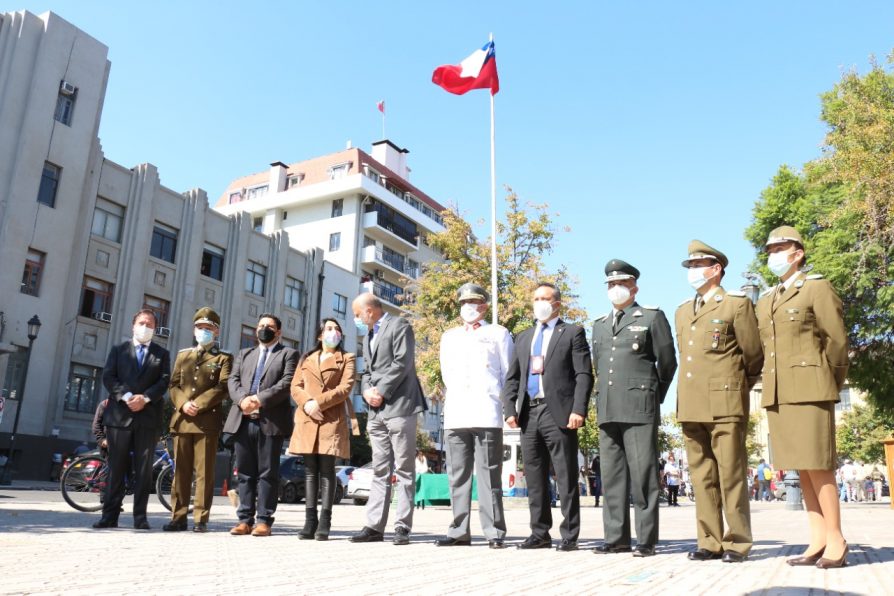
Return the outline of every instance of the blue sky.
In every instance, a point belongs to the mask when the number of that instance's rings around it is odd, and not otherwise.
[[[475,91],[457,98],[429,82],[435,65],[459,62],[494,34],[502,90],[497,96],[497,186],[511,185],[525,201],[550,204],[558,227],[571,226],[571,233],[560,233],[551,263],[564,263],[579,278],[580,300],[593,316],[608,311],[602,272],[606,261],[617,256],[641,269],[640,302],[661,305],[671,318],[676,305],[691,294],[681,264],[688,242],[696,237],[726,252],[730,259],[726,286],[735,288],[754,253],[742,237],[755,201],[781,163],[797,166],[819,155],[825,129],[819,118],[819,94],[831,88],[847,68],[866,71],[871,53],[883,59],[894,46],[894,4],[887,2],[665,2],[439,3],[417,2],[192,2],[114,3],[62,1],[19,7],[38,13],[51,9],[107,45],[112,66],[100,135],[107,157],[128,166],[148,161],[158,166],[163,184],[179,191],[201,186],[214,201],[233,177],[266,169],[271,161],[291,162],[342,149],[348,140],[365,150],[382,135],[377,100],[387,101],[387,137],[408,149],[413,182],[444,204],[456,202],[469,221],[489,216],[489,116],[487,91]]]

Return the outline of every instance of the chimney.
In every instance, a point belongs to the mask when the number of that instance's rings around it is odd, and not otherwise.
[[[287,169],[287,165],[279,161],[270,164],[269,188],[268,192],[281,192],[286,189]]]
[[[401,178],[406,181],[409,181],[409,170],[406,156],[410,151],[399,147],[387,139],[373,143],[371,155],[375,159],[397,174]]]

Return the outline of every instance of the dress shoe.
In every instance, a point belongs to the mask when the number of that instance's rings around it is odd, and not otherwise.
[[[252,536],[261,537],[269,537],[272,532],[271,526],[262,522],[257,524],[254,528],[251,533]]]
[[[549,548],[552,546],[551,539],[549,536],[542,538],[538,538],[532,535],[516,546],[517,548],[526,550],[531,549],[538,549]]]
[[[134,525],[134,529],[141,530],[151,530],[151,526],[149,524],[146,520],[141,520],[143,521],[135,522]]]
[[[99,521],[95,522],[92,526],[93,529],[98,529],[117,528],[118,524],[117,520],[115,521],[100,519]]]
[[[349,541],[355,543],[382,542],[384,538],[383,533],[364,526],[364,528],[359,533],[354,535],[349,538]]]
[[[813,555],[808,556],[804,555],[798,557],[787,559],[786,563],[791,566],[815,566],[822,557],[826,547],[822,547],[818,552]]]
[[[230,530],[230,535],[250,535],[252,532],[252,526],[246,522],[240,522]]]
[[[505,549],[504,539],[494,539],[488,541],[489,549]]]
[[[815,566],[820,569],[839,568],[847,565],[847,557],[850,550],[846,542],[844,551],[840,559],[834,560],[823,557],[818,560]]]
[[[707,549],[700,548],[694,551],[689,552],[687,556],[689,560],[696,561],[703,561],[719,559],[722,557],[722,553],[714,552]]]
[[[395,534],[393,540],[393,544],[398,545],[406,545],[410,543],[410,530],[405,527],[396,527],[395,530]]]
[[[187,531],[187,525],[186,521],[177,522],[171,521],[172,522],[165,523],[162,528],[163,531],[168,532]]]
[[[577,551],[578,547],[577,541],[573,540],[563,539],[560,543],[556,548],[557,551],[562,552],[566,552]]]
[[[735,552],[735,551],[728,550],[723,552],[722,561],[725,563],[740,563],[744,561],[748,555]]]
[[[196,522],[193,527],[193,533],[208,533],[208,527],[206,522]]]
[[[633,552],[633,557],[647,557],[655,555],[655,550],[654,546],[644,545],[638,545]]]
[[[438,539],[435,542],[436,545],[440,547],[457,546],[471,546],[471,539],[459,539],[448,537],[444,538]]]
[[[612,544],[608,543],[603,544],[598,546],[593,549],[594,554],[610,554],[631,552],[632,549],[629,545],[625,546]]]

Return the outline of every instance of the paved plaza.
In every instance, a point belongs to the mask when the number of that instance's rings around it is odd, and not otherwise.
[[[595,555],[589,550],[602,540],[602,512],[589,497],[583,497],[581,550],[577,552],[490,550],[479,536],[471,547],[437,548],[431,542],[442,535],[450,519],[449,507],[431,507],[416,511],[411,545],[399,547],[388,542],[366,545],[349,543],[346,537],[363,527],[363,508],[344,500],[333,512],[333,532],[329,542],[300,541],[296,535],[303,522],[303,505],[280,505],[272,538],[232,537],[226,531],[234,524],[234,511],[226,498],[218,497],[212,509],[209,534],[161,532],[167,513],[153,496],[150,502],[150,533],[131,530],[132,518],[124,512],[119,529],[98,531],[88,528],[99,516],[73,511],[55,490],[27,490],[28,485],[0,491],[0,550],[3,554],[0,588],[1,594],[330,594],[334,593],[367,594],[670,594],[894,594],[894,512],[887,503],[843,504],[843,523],[851,547],[850,566],[825,572],[811,567],[790,568],[784,558],[801,552],[807,539],[805,512],[786,511],[784,503],[753,503],[752,516],[756,544],[749,560],[742,564],[688,561],[685,554],[694,547],[694,504],[687,502],[678,508],[661,509],[661,539],[656,557],[639,559],[628,554]],[[527,536],[527,509],[523,499],[507,500],[509,539],[519,541]],[[480,531],[475,517],[472,530]]]

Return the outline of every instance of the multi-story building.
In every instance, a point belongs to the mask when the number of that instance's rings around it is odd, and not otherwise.
[[[373,143],[371,153],[351,147],[339,152],[287,165],[281,162],[273,162],[269,170],[239,178],[230,183],[215,205],[215,210],[227,215],[247,213],[255,229],[266,234],[287,232],[293,246],[305,249],[321,247],[326,262],[320,287],[322,291],[320,316],[331,316],[343,322],[347,350],[360,352],[350,312],[351,302],[359,292],[371,291],[381,299],[389,312],[401,314],[408,300],[412,300],[413,281],[420,275],[422,263],[440,259],[440,254],[425,243],[427,235],[445,230],[441,214],[445,208],[409,182],[408,151],[387,140]],[[431,414],[424,423],[431,433],[437,430],[437,414]],[[355,406],[362,411],[365,403],[355,394]]]
[[[192,315],[198,307],[209,305],[222,314],[221,347],[232,350],[255,343],[254,330],[259,313],[274,312],[282,318],[284,343],[301,349],[313,340],[323,269],[322,250],[292,248],[288,229],[257,231],[251,218],[240,212],[227,217],[210,209],[205,191],[197,189],[182,193],[162,187],[156,168],[146,163],[129,169],[105,158],[97,135],[110,68],[105,46],[51,12],[38,16],[23,11],[0,14],[0,355],[1,399],[5,402],[0,423],[0,456],[6,456],[16,413],[21,409],[13,457],[19,476],[48,476],[53,451],[68,452],[80,441],[91,440],[90,424],[97,402],[104,397],[100,375],[110,346],[130,336],[132,314],[144,306],[155,311],[160,322],[155,339],[173,352],[192,344]],[[36,313],[43,324],[28,359],[27,321]],[[333,279],[349,275],[326,269]]]

